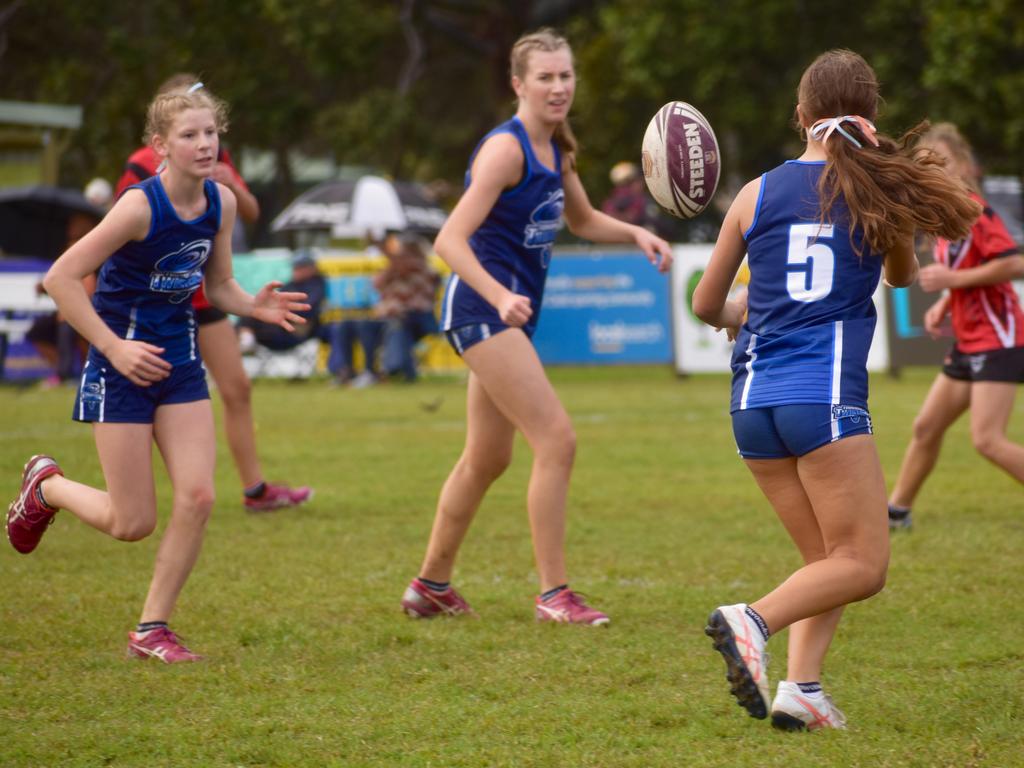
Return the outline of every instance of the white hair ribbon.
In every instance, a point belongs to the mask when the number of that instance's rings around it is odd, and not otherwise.
[[[842,128],[842,123],[847,122],[854,123],[860,130],[866,139],[873,145],[877,147],[879,143],[875,135],[876,129],[872,122],[858,115],[848,115],[840,117],[822,118],[814,123],[809,132],[813,138],[824,143],[835,130],[857,147],[861,148],[863,144]]]

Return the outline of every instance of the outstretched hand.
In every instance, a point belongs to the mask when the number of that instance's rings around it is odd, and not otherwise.
[[[254,304],[251,316],[255,319],[271,324],[278,325],[290,332],[295,330],[294,324],[305,324],[307,319],[295,313],[308,310],[312,307],[305,301],[307,294],[303,292],[283,292],[278,290],[283,284],[279,281],[272,281],[264,286],[254,297]]]
[[[671,248],[668,242],[639,226],[636,235],[636,244],[643,252],[652,265],[655,265],[660,273],[665,273],[671,268],[673,260]]]

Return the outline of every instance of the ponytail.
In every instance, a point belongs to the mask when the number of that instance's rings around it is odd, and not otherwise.
[[[964,238],[981,212],[981,206],[971,198],[965,183],[945,173],[942,159],[932,151],[918,145],[921,136],[929,127],[925,120],[896,141],[883,134],[869,135],[862,125],[855,124],[844,126],[855,141],[849,141],[836,133],[827,145],[828,160],[819,182],[820,214],[821,221],[830,221],[833,206],[841,196],[849,212],[851,230],[859,227],[869,250],[878,253],[886,253],[910,232],[919,231],[954,241]]]

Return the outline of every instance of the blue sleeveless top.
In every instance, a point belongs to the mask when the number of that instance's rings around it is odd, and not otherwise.
[[[825,162],[789,161],[763,175],[754,220],[744,236],[747,243],[750,278],[747,321],[738,334],[732,358],[733,377],[731,411],[790,404],[820,403],[867,407],[868,385],[866,362],[877,318],[872,299],[881,275],[882,257],[863,247],[860,258],[851,243],[847,209],[841,198],[834,205],[828,225],[818,221],[818,184]],[[852,232],[857,248],[862,248],[862,232]]]
[[[117,250],[100,268],[93,305],[99,315],[118,336],[125,339],[145,341],[166,348],[163,357],[173,365],[198,359],[195,318],[191,306],[191,297],[202,283],[205,266],[221,223],[221,199],[215,182],[210,179],[203,180],[208,209],[194,220],[183,221],[178,217],[160,181],[159,174],[131,187],[140,189],[146,194],[151,210],[151,226],[143,241],[130,241]]]
[[[465,177],[465,187],[470,185],[472,163],[484,142],[498,133],[511,133],[518,139],[524,156],[523,177],[516,187],[503,191],[480,227],[468,240],[480,264],[497,280],[512,291],[530,298],[533,314],[522,330],[531,336],[539,318],[543,291],[553,244],[562,223],[564,196],[562,185],[560,150],[553,141],[555,169],[546,167],[535,156],[525,129],[517,116],[491,130],[478,144],[471,157]],[[447,287],[442,307],[442,331],[478,323],[501,323],[497,310],[453,272]]]

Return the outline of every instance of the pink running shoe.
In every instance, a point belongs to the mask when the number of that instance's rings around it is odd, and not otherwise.
[[[462,615],[476,615],[465,600],[451,587],[440,593],[434,591],[421,582],[418,577],[411,581],[404,594],[401,603],[403,611],[412,618],[432,618],[439,615],[455,616]]]
[[[174,632],[165,627],[160,627],[143,634],[130,631],[127,652],[127,656],[141,659],[156,658],[165,663],[169,664],[183,662],[199,661],[203,657],[192,652],[184,646]]]
[[[244,507],[250,511],[270,511],[290,507],[298,506],[310,500],[313,496],[313,491],[310,487],[304,486],[293,488],[283,485],[276,485],[268,482],[265,486],[264,493],[257,498],[244,497]]]
[[[7,537],[14,548],[20,553],[27,554],[34,550],[54,518],[58,510],[40,502],[37,493],[39,485],[45,478],[63,473],[54,459],[44,455],[35,455],[27,462],[24,468],[20,492],[18,498],[9,505],[6,525]]]
[[[594,626],[605,626],[610,623],[610,619],[606,614],[591,607],[586,604],[582,595],[565,588],[545,602],[538,596],[536,600],[535,616],[538,621],[545,621],[580,624]]]

